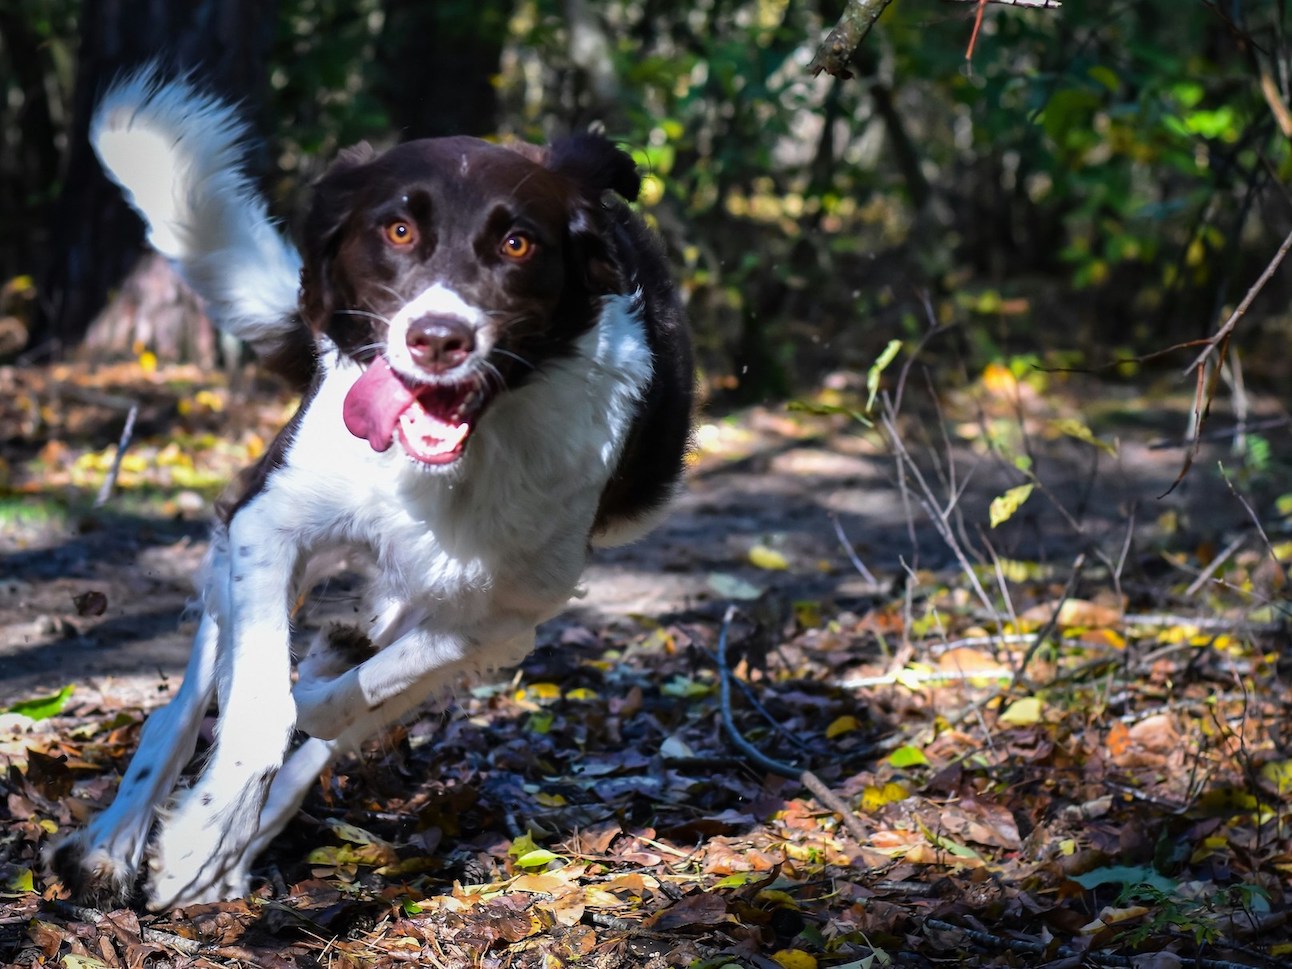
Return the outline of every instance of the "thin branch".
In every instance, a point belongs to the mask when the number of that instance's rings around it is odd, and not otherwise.
[[[837,515],[832,513],[829,516],[838,539],[853,566],[866,582],[875,587],[879,587],[880,583],[861,560],[854,547],[848,538]]]
[[[978,579],[951,527],[946,514],[939,506],[934,494],[906,448],[895,425],[891,411],[886,400],[886,407],[880,423],[899,464],[899,478],[904,479],[908,472],[919,487],[917,499],[924,508],[939,535],[956,558],[980,601],[989,614],[998,615],[998,611]]]
[[[1207,342],[1206,349],[1184,370],[1186,374],[1190,371],[1200,367],[1230,335],[1240,319],[1245,315],[1251,304],[1277,270],[1283,260],[1292,248],[1292,232],[1289,232],[1268,265],[1224,324]]]
[[[131,440],[138,412],[138,403],[132,403],[129,410],[118,444],[117,450],[111,467],[100,487],[94,503],[95,509],[104,506],[108,501],[115,486],[125,452]]]
[[[1025,669],[1041,645],[1053,632],[1057,627],[1063,606],[1073,594],[1082,572],[1085,561],[1085,552],[1078,555],[1073,564],[1072,571],[1064,590],[1045,625],[1036,633],[1034,641],[1022,658],[1014,675],[1013,685],[1017,685],[1023,680]]]
[[[1219,554],[1214,557],[1187,588],[1184,594],[1186,598],[1191,598],[1196,595],[1226,561],[1246,543],[1246,536],[1240,536],[1228,544]]]

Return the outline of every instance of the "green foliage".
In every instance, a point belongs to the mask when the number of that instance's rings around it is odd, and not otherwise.
[[[493,123],[499,135],[539,139],[601,118],[647,173],[641,204],[665,236],[681,271],[708,381],[718,390],[749,398],[783,392],[827,368],[866,369],[890,339],[918,340],[932,324],[970,323],[977,364],[1016,353],[1017,337],[1103,356],[1110,337],[1134,354],[1173,342],[1165,327],[1197,332],[1250,276],[1236,271],[1268,249],[1270,229],[1258,215],[1275,182],[1292,176],[1292,153],[1270,107],[1291,59],[1274,3],[1246,4],[1233,25],[1217,7],[1156,1],[1119,6],[1071,0],[1055,11],[989,7],[971,64],[964,61],[970,26],[962,12],[905,0],[891,6],[858,52],[852,80],[810,76],[804,69],[841,6],[785,0],[609,0],[574,4],[550,0],[458,0],[436,6],[436,24],[474,36],[485,30],[506,38],[493,82],[501,108]],[[287,177],[278,186],[287,209],[339,147],[363,138],[390,141],[399,66],[382,58],[393,33],[423,14],[396,0],[286,0],[280,6],[263,128],[273,134],[272,157]],[[66,126],[78,5],[72,0],[0,0],[40,46],[58,124]],[[10,71],[0,70],[2,145],[21,142],[22,94]],[[52,191],[50,163],[28,164],[12,180],[33,196]],[[593,65],[577,49],[591,31],[610,62]],[[1035,295],[1058,288],[1059,320]],[[595,69],[612,77],[610,95],[589,80]],[[580,7],[587,18],[577,38],[568,17]],[[433,90],[426,99],[453,99],[454,91]],[[0,68],[12,59],[0,37]]]

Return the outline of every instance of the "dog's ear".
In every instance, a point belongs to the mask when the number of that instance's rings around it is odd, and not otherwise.
[[[325,329],[337,300],[330,271],[340,231],[352,214],[355,195],[362,183],[362,170],[378,155],[373,147],[365,141],[342,150],[325,173],[313,186],[311,203],[304,223],[303,262],[301,273],[301,312],[307,324],[317,331]]]
[[[641,179],[632,158],[602,135],[589,133],[579,133],[556,140],[547,150],[545,161],[539,162],[553,172],[563,175],[579,186],[586,195],[595,198],[607,191],[613,191],[627,201],[635,201],[640,191]]]
[[[567,180],[574,188],[569,224],[570,239],[573,250],[573,266],[580,273],[589,292],[596,295],[626,292],[631,286],[617,253],[618,225],[629,215],[624,204],[608,200],[607,193],[613,192],[625,201],[635,201],[639,195],[641,181],[632,158],[600,134],[581,133],[558,139],[545,149],[532,146],[524,153],[532,160]]]

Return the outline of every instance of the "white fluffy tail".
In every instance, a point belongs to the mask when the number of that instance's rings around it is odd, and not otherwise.
[[[147,67],[115,83],[98,105],[91,127],[91,141],[104,167],[148,225],[149,243],[176,264],[184,278],[205,301],[209,313],[218,326],[249,343],[261,356],[275,353],[303,326],[296,317],[300,257],[272,223],[265,203],[242,169],[248,129],[232,105],[197,90],[185,80],[164,81],[153,67]]]

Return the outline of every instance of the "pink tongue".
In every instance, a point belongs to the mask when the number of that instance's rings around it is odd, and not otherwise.
[[[377,356],[348,392],[343,404],[343,419],[347,428],[354,436],[366,439],[375,451],[383,452],[391,446],[395,429],[400,417],[414,401],[414,396],[393,372],[385,358]]]

